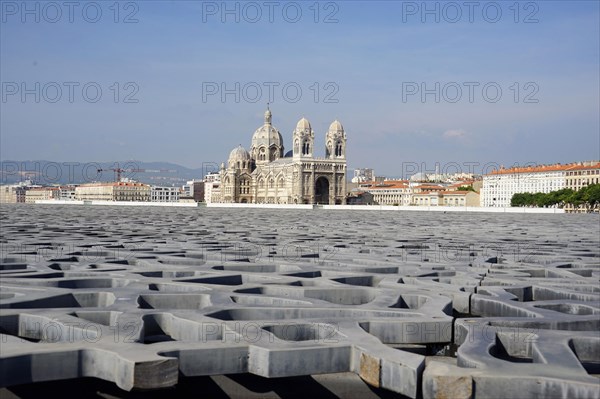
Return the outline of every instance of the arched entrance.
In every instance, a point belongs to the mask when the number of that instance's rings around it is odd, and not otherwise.
[[[315,183],[315,204],[329,204],[329,180],[325,177],[319,177]]]

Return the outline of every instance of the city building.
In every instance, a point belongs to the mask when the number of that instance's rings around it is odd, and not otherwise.
[[[483,176],[483,184],[481,192],[481,206],[502,207],[509,207],[514,193],[547,193],[565,188],[570,188],[576,191],[590,184],[597,184],[600,180],[600,161],[589,161],[569,164],[560,164],[520,167],[496,170],[487,175]]]
[[[363,168],[361,169],[355,169],[353,178],[351,180],[352,183],[359,183],[373,181],[375,180],[375,173],[373,169],[367,168]]]
[[[472,207],[476,207],[480,206],[480,197],[479,193],[472,191],[453,190],[453,191],[446,190],[442,191],[436,190],[432,190],[428,191],[424,191],[414,194],[413,199],[413,204],[420,206],[431,206]]]
[[[347,205],[372,205],[376,204],[373,195],[370,193],[365,191],[353,190],[347,197],[346,201]]]
[[[150,195],[151,189],[149,185],[143,183],[131,182],[122,182],[94,183],[83,184],[75,188],[75,196],[77,200],[104,201],[150,201]]]
[[[179,202],[180,196],[180,189],[177,187],[171,187],[151,186],[150,191],[150,202]]]
[[[578,191],[587,186],[593,184],[600,184],[600,162],[582,162],[574,165],[567,169],[565,174],[566,184],[566,188],[569,188],[575,191]],[[578,206],[575,206],[571,204],[565,204],[564,208],[566,212],[570,213],[579,212],[586,213],[594,210],[589,208],[589,204],[582,204]]]
[[[34,187],[25,191],[25,203],[34,203],[39,200],[54,200],[59,199],[60,195],[59,187]]]
[[[0,203],[25,203],[26,195],[26,191],[34,187],[41,187],[37,185],[34,185],[31,180],[26,180],[15,184],[5,185],[0,185]]]
[[[446,191],[442,192],[443,202],[443,206],[459,206],[476,207],[480,206],[480,194],[473,191],[454,190],[452,191]]]
[[[420,181],[402,180],[386,180],[382,182],[373,181],[360,183],[356,191],[368,192],[372,194],[374,204],[382,205],[417,206],[479,206],[479,194],[474,187],[480,187],[481,181],[462,181],[451,184],[447,183],[443,184],[424,183]],[[352,202],[355,203],[359,201],[353,193],[351,193]],[[463,187],[472,187],[476,191],[466,190],[458,190]]]
[[[588,185],[595,184],[600,184],[600,162],[581,162],[570,167],[566,170],[565,177],[566,180],[565,187],[577,191]]]
[[[217,202],[215,203],[221,202],[220,189],[220,180],[221,176],[220,173],[210,173],[205,176],[204,181],[204,197],[203,201],[208,204],[208,203]]]
[[[565,173],[572,164],[568,165],[555,164],[548,165],[509,168],[509,169],[501,168],[483,176],[483,183],[481,193],[481,205],[485,207],[510,207],[513,195],[517,193],[546,193],[559,190],[566,187]]]
[[[407,206],[411,205],[412,201],[413,192],[408,184],[408,182],[403,180],[389,180],[382,182],[374,182],[374,181],[362,183],[360,189],[372,194],[374,203],[381,205],[394,205]]]
[[[424,191],[422,192],[418,192],[413,195],[413,205],[420,206],[438,206],[443,205],[443,194],[439,191]]]
[[[192,196],[195,202],[202,202],[204,201],[205,193],[205,183],[202,181],[195,181],[193,184],[193,194]]]
[[[205,202],[205,184],[204,180],[191,180],[186,182],[186,183],[182,188],[182,192],[180,198],[190,199],[196,202]]]
[[[409,178],[411,185],[415,183],[426,182],[430,181],[427,174],[423,172],[419,172],[414,174]]]
[[[190,198],[193,196],[193,184],[194,180],[190,181],[187,181],[182,187],[181,197]]]
[[[60,187],[59,188],[59,199],[62,200],[75,200],[76,196],[76,186],[62,186]]]
[[[292,150],[285,154],[282,135],[272,124],[272,114],[268,108],[264,115],[264,124],[254,132],[249,152],[240,145],[231,151],[227,164],[222,164],[220,174],[220,202],[231,203],[298,204],[344,204],[346,195],[346,134],[341,123],[336,120],[330,125],[325,137],[325,158],[314,156],[314,132],[308,120],[303,117],[298,123],[292,133]]]
[[[472,173],[459,172],[455,173],[439,173],[437,170],[435,173],[431,173],[419,172],[412,175],[409,180],[412,182],[433,183],[450,183],[466,181],[470,181],[481,180],[481,177]],[[436,166],[436,170],[440,169]]]
[[[208,204],[211,203],[218,203],[222,202],[221,191],[221,181],[214,181],[209,183],[205,183],[205,197],[204,202]]]
[[[412,189],[412,191],[416,194],[421,193],[438,192],[445,191],[446,187],[442,185],[436,184],[417,184],[411,183],[410,185]]]
[[[17,196],[15,188],[17,188],[13,185],[1,185],[0,188],[0,202],[1,204],[12,203],[16,203],[17,201]]]
[[[445,189],[448,191],[455,191],[463,187],[470,187],[475,191],[479,193],[482,187],[482,180],[465,180],[463,181],[459,181],[455,183],[446,186]]]

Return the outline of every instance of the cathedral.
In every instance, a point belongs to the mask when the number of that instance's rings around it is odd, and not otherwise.
[[[346,193],[346,135],[342,124],[336,120],[330,126],[325,136],[325,158],[314,157],[314,133],[308,120],[303,117],[297,124],[292,134],[292,150],[285,153],[282,135],[272,124],[272,114],[268,108],[264,115],[264,124],[254,132],[249,153],[242,145],[232,149],[227,164],[221,164],[220,174],[221,182],[221,201],[227,203],[288,204],[344,204]]]

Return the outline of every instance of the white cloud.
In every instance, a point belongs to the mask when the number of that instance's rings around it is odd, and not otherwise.
[[[464,139],[466,136],[466,131],[463,129],[449,129],[451,130],[447,130],[443,133],[443,137],[447,139]]]

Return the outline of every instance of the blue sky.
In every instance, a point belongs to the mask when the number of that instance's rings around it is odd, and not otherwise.
[[[348,134],[348,168],[373,167],[381,175],[398,176],[409,162],[430,170],[449,163],[512,164],[567,162],[600,158],[599,83],[600,14],[598,1],[575,1],[503,2],[478,2],[470,20],[464,2],[427,2],[434,14],[423,14],[423,2],[381,1],[273,2],[272,22],[265,2],[140,1],[119,3],[117,16],[112,2],[78,2],[69,21],[69,10],[61,5],[61,16],[46,2],[27,2],[34,14],[26,14],[21,2],[2,1],[0,47],[2,92],[0,119],[0,156],[3,160],[104,161],[123,160],[168,161],[199,168],[204,162],[224,162],[230,150],[239,144],[248,147],[254,130],[260,126],[268,97],[268,82],[274,82],[273,121],[289,147],[292,129],[302,116],[309,118],[315,131],[317,154],[324,155],[324,133],[333,119],[340,119]],[[234,92],[239,83],[239,102],[232,93],[221,99],[222,84]],[[34,93],[22,96],[23,87],[40,94],[39,104]],[[72,103],[65,82],[74,82]],[[102,89],[102,97],[94,103],[95,87]],[[421,88],[433,90],[422,99]],[[57,85],[63,95],[55,103]],[[97,7],[103,13],[93,24]],[[217,87],[220,93],[211,94],[205,90]],[[462,98],[457,99],[456,86],[462,89]],[[469,101],[469,84],[473,89],[473,101]],[[128,15],[137,23],[123,23]],[[294,102],[298,86],[303,94]],[[87,99],[81,90],[88,83]],[[124,102],[127,95],[138,103]]]

